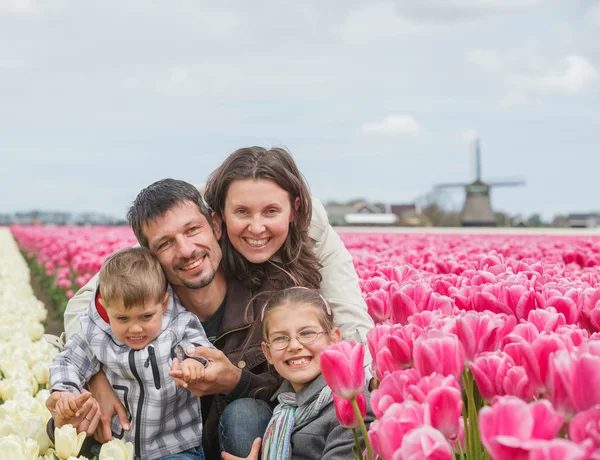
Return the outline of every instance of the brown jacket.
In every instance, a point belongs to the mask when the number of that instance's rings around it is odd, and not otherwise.
[[[260,320],[261,310],[265,300],[260,298],[253,300],[251,305],[247,307],[253,296],[252,292],[239,281],[228,281],[224,309],[224,313],[219,334],[213,343],[215,347],[223,351],[232,363],[242,370],[241,378],[235,389],[230,393],[226,395],[221,394],[202,398],[202,407],[209,403],[204,422],[203,446],[207,460],[220,459],[218,440],[218,434],[219,418],[228,403],[242,397],[255,397],[268,402],[283,380],[271,369],[261,349],[262,335]]]

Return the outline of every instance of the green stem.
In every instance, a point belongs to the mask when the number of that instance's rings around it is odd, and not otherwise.
[[[478,409],[475,402],[474,389],[474,381],[471,373],[467,369],[464,375],[465,389],[467,394],[469,426],[469,433],[471,438],[471,443],[473,458],[482,458],[483,454],[483,447],[481,443],[478,422]]]
[[[357,450],[357,455],[359,458],[363,458],[362,455],[362,450],[360,444],[360,443],[356,429],[357,428],[352,428],[352,431],[355,443],[355,446]]]
[[[368,456],[368,460],[374,460],[373,452],[372,447],[370,443],[366,427],[355,397],[350,400],[351,401],[354,411],[356,417],[359,422],[360,427],[365,443],[367,451]]]

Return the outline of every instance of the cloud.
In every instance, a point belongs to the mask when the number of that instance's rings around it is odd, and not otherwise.
[[[551,64],[540,56],[537,42],[533,41],[526,44],[518,51],[500,53],[496,51],[483,49],[476,49],[468,51],[465,56],[465,60],[480,70],[495,76],[504,87],[503,105],[507,106],[539,104],[545,98],[551,96],[576,96],[588,89],[598,78],[599,72],[595,64],[587,57],[574,54],[564,58],[557,64]]]
[[[187,80],[189,76],[189,72],[186,69],[182,68],[178,68],[171,72],[170,79],[171,83],[175,85],[180,84]]]
[[[361,129],[362,133],[369,135],[380,135],[389,136],[410,135],[415,136],[420,134],[422,132],[422,128],[419,124],[413,117],[406,115],[389,115],[380,121],[368,122],[362,125]]]
[[[476,130],[472,129],[467,129],[469,130],[461,131],[460,136],[464,142],[468,144],[472,144],[478,137],[478,134]]]
[[[36,1],[32,0],[0,0],[0,14],[6,13],[9,14],[26,14],[37,13],[39,9]]]
[[[533,75],[514,75],[509,78],[509,102],[516,103],[520,98],[522,103],[539,100],[540,97],[551,95],[572,96],[578,95],[583,92],[597,80],[598,76],[598,71],[592,62],[585,57],[576,55],[572,55],[565,58],[562,68],[549,70],[541,74]]]
[[[502,13],[502,14],[546,6],[555,0],[422,0],[418,1],[412,0],[396,0],[396,4],[399,10],[403,13],[410,16],[425,20],[436,20],[441,21],[479,17],[495,14]]]
[[[352,10],[347,13],[342,23],[333,27],[333,33],[344,42],[350,44],[366,44],[382,40],[389,40],[399,36],[416,34],[422,31],[423,27],[400,16],[398,10],[393,2],[389,2],[376,3]]]
[[[503,69],[502,60],[495,51],[482,49],[475,49],[470,51],[466,55],[466,60],[480,69],[486,72],[493,73],[497,73]]]
[[[594,26],[600,27],[600,1],[598,1],[590,7],[586,12],[584,18],[586,22]]]

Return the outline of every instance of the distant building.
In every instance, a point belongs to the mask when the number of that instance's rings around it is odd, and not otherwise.
[[[595,228],[600,226],[600,213],[591,213],[583,214],[575,213],[567,215],[567,223],[568,227],[573,228]]]
[[[427,217],[417,212],[416,204],[405,204],[389,205],[368,203],[362,200],[351,204],[343,204],[333,203],[325,206],[328,213],[330,224],[334,226],[430,226],[431,224]]]

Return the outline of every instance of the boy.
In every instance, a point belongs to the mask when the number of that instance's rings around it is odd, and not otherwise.
[[[131,429],[124,432],[117,417],[113,418],[113,436],[133,443],[136,457],[148,460],[174,458],[204,459],[202,448],[202,422],[199,398],[183,388],[178,388],[169,374],[172,359],[190,346],[203,346],[213,348],[196,316],[185,309],[174,294],[169,297],[167,282],[160,264],[150,250],[142,247],[123,249],[108,257],[102,266],[99,277],[100,303],[105,309],[97,308],[94,301],[81,317],[81,330],[70,339],[61,353],[55,357],[50,369],[50,390],[62,392],[55,410],[64,417],[75,417],[76,407],[75,401],[87,382],[102,367],[111,385],[128,411]],[[204,373],[204,365],[195,359],[187,358],[180,363],[187,383],[198,381]]]

